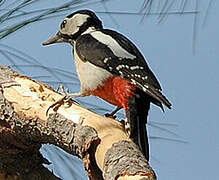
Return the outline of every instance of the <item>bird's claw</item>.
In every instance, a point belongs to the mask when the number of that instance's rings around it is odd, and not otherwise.
[[[113,113],[107,113],[103,115],[106,117],[107,117],[111,118],[116,119],[117,116],[112,114]]]
[[[109,117],[115,119],[116,119],[117,116],[115,114],[122,108],[120,107],[115,107],[117,108],[110,113],[106,113],[105,116],[105,117]]]
[[[55,102],[47,108],[46,113],[46,117],[48,114],[49,110],[58,104],[60,104],[60,107],[63,103],[64,105],[64,102],[65,96],[63,97],[59,100]]]
[[[71,95],[73,94],[70,94],[68,89],[64,89],[64,86],[63,85],[59,85],[57,89],[58,92],[62,95],[64,96],[61,98],[60,99],[49,106],[46,111],[46,117],[48,114],[49,110],[59,104],[59,106],[57,108],[64,104],[68,102],[69,104],[69,102],[73,96]],[[78,104],[75,100],[73,101]]]
[[[67,88],[65,89],[63,85],[59,85],[57,89],[57,93],[58,91],[61,95],[65,96],[68,96],[69,94],[69,89]]]

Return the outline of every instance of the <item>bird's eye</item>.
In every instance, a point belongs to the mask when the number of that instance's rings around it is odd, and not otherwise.
[[[61,24],[61,29],[64,28],[67,22],[65,19]]]

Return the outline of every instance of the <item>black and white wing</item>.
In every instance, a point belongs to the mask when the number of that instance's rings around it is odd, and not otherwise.
[[[132,83],[152,97],[152,102],[161,107],[162,109],[162,104],[164,104],[169,108],[171,108],[171,105],[167,99],[162,95],[161,90],[159,83],[154,75],[148,66],[142,55],[133,43],[121,34],[111,30],[104,29],[104,30],[95,31],[91,33],[85,34],[77,39],[75,47],[78,55],[83,61],[87,61],[112,73],[113,75],[118,76],[130,81]]]

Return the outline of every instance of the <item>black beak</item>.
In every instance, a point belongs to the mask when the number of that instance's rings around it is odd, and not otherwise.
[[[48,45],[56,43],[67,42],[68,42],[68,40],[62,37],[60,32],[57,33],[57,34],[51,37],[46,41],[41,44],[45,45]]]

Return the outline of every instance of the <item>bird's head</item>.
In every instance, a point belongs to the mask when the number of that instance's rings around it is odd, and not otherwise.
[[[79,10],[67,16],[62,22],[60,26],[59,30],[57,34],[53,36],[43,43],[43,45],[47,45],[55,43],[66,42],[72,43],[74,41],[83,33],[89,29],[102,29],[102,23],[99,19],[95,14],[95,13],[89,10]]]

